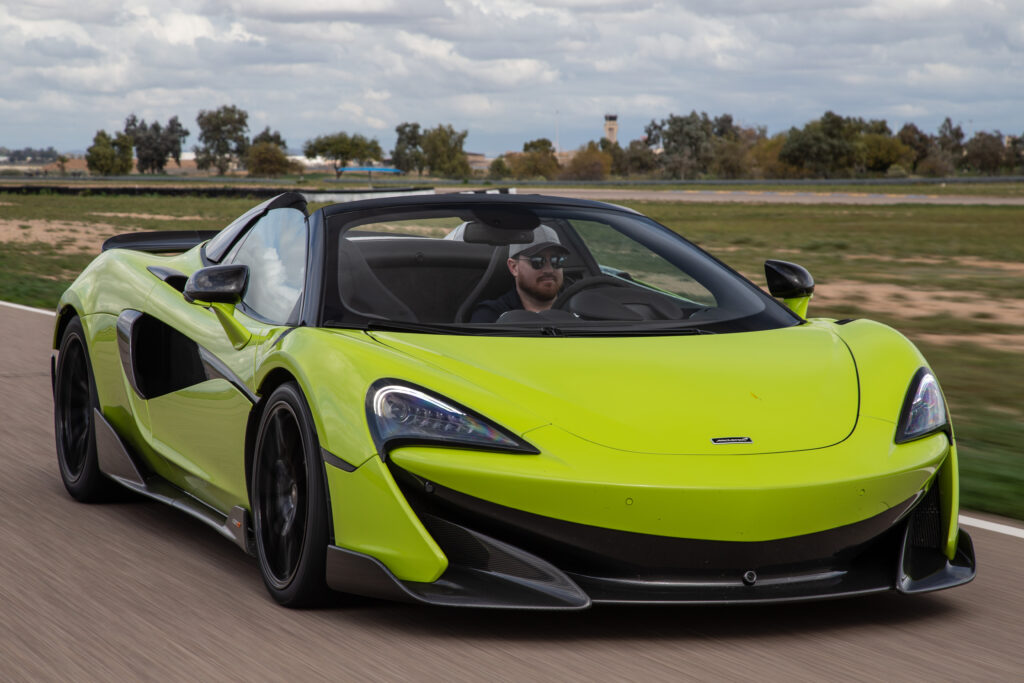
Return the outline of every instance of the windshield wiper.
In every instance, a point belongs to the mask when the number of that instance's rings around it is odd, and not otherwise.
[[[359,328],[370,332],[374,331],[391,332],[403,332],[471,336],[507,336],[507,328],[500,326],[475,327],[458,325],[420,323],[416,322],[380,320],[378,321],[369,321]]]
[[[415,322],[379,320],[367,322],[363,325],[354,325],[350,327],[367,331],[402,332],[472,336],[542,336],[565,337],[625,337],[638,336],[707,335],[718,333],[703,328],[689,327],[664,327],[638,328],[634,327],[575,325],[562,326],[504,325],[499,324],[471,326],[419,323]]]
[[[369,321],[365,323],[365,330],[370,331],[409,332],[435,334],[465,334],[466,332],[460,329],[445,325],[434,325],[415,322],[410,322],[382,320],[378,321]]]
[[[682,328],[674,327],[654,327],[650,328],[620,327],[607,327],[603,328],[585,327],[567,328],[560,330],[560,336],[585,337],[630,337],[653,336],[689,336],[711,334],[718,334],[715,332],[699,328],[687,327]]]

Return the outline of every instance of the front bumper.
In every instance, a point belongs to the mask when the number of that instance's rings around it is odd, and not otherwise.
[[[716,455],[661,455],[613,451],[549,426],[529,434],[541,454],[528,456],[410,445],[389,453],[385,461],[374,456],[351,474],[328,466],[336,546],[329,552],[328,581],[340,591],[437,604],[499,607],[580,609],[594,602],[734,603],[803,600],[894,590],[911,593],[954,586],[974,578],[974,555],[969,537],[957,529],[958,492],[956,446],[942,433],[902,445],[892,444],[893,424],[863,417],[853,435],[837,445],[813,451],[756,454],[733,447]]]
[[[448,567],[435,582],[400,580],[382,562],[367,554],[333,546],[328,551],[327,581],[336,590],[382,598],[438,605],[530,609],[583,609],[594,603],[653,603],[684,604],[784,602],[858,595],[892,590],[914,594],[952,587],[974,579],[975,561],[971,538],[961,529],[953,559],[946,558],[939,487],[934,485],[878,515],[856,523],[816,533],[762,542],[711,541],[640,534],[567,522],[501,506],[431,483],[393,464],[389,468],[405,498],[448,559]]]

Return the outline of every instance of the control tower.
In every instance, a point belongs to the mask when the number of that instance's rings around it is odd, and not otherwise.
[[[617,114],[605,114],[604,119],[604,138],[606,138],[613,144],[617,144],[617,135],[618,129]]]

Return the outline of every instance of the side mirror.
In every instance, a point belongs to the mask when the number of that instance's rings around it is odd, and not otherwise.
[[[189,302],[236,304],[240,299],[248,284],[249,266],[238,264],[205,267],[194,272],[188,279],[184,288],[184,298]]]
[[[234,348],[241,349],[251,340],[252,334],[234,317],[234,307],[240,300],[248,284],[249,266],[238,264],[205,267],[196,271],[187,280],[183,293],[185,300],[190,303],[211,308],[217,317]]]
[[[815,284],[812,276],[807,270],[798,264],[777,260],[767,260],[764,265],[769,292],[774,297],[783,299],[784,303],[800,317],[805,318],[809,301],[814,292]]]

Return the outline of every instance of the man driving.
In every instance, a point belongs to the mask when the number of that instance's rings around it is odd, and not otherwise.
[[[472,312],[470,323],[496,322],[503,313],[513,310],[524,310],[538,312],[551,308],[563,284],[563,268],[569,252],[560,242],[556,232],[549,226],[542,225],[534,229],[534,240],[527,244],[510,244],[507,265],[515,283],[513,288],[499,298],[479,303]]]

